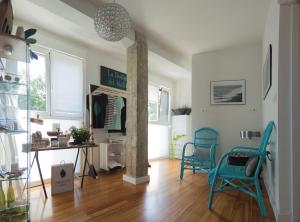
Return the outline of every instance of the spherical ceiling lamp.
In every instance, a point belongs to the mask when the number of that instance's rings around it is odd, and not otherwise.
[[[102,6],[104,7],[99,8],[94,20],[95,29],[99,36],[104,39],[113,42],[119,41],[125,37],[129,32],[131,28],[131,20],[129,14],[123,6],[114,2],[115,3],[106,3]]]

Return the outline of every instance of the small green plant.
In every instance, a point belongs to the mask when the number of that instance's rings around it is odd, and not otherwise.
[[[37,42],[37,40],[33,38],[29,38],[32,36],[35,34],[36,34],[37,30],[32,28],[29,29],[24,32],[25,34],[25,39],[29,49],[29,55],[31,60],[36,59],[34,60],[38,60],[38,56],[31,50],[31,45],[38,43]]]
[[[173,136],[171,145],[170,149],[170,153],[169,155],[170,159],[174,159],[175,153],[175,144],[182,138],[186,136],[187,135],[181,134],[177,134]]]
[[[75,145],[76,144],[84,144],[88,143],[90,135],[89,132],[89,130],[85,128],[80,128],[72,127],[71,130],[71,136],[73,137]]]

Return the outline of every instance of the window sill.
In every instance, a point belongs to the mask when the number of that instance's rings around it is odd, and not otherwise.
[[[148,122],[148,125],[155,125],[166,126],[171,127],[171,124],[167,123],[151,122]]]

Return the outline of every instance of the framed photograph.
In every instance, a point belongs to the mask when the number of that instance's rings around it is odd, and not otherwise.
[[[272,46],[270,43],[268,50],[264,64],[263,69],[263,99],[265,99],[272,85]]]
[[[212,81],[211,84],[211,104],[214,105],[243,105],[246,103],[245,94],[246,81],[244,80],[227,80],[223,81]]]

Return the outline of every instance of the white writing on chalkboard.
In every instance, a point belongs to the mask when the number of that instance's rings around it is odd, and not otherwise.
[[[101,67],[101,71],[100,75],[101,81],[101,85],[104,85],[119,89],[124,90],[128,89],[127,88],[127,76],[126,74],[109,68],[102,66]]]

